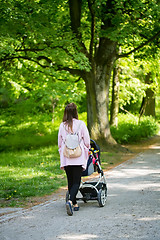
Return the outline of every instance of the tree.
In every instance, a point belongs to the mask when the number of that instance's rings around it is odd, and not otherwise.
[[[158,55],[153,58],[150,56],[142,60],[131,56],[127,58],[121,60],[121,67],[120,82],[120,86],[119,103],[122,110],[127,112],[127,110],[132,113],[140,113],[140,118],[143,114],[155,116],[155,103],[156,97],[159,93],[159,57]]]
[[[3,24],[7,19],[7,23],[12,25],[3,31],[3,48],[0,62],[20,61],[27,62],[28,66],[34,68],[34,71],[38,71],[41,66],[47,74],[54,75],[56,71],[67,72],[73,75],[84,79],[86,85],[87,97],[88,126],[91,136],[96,140],[102,140],[108,143],[114,144],[116,143],[112,137],[110,132],[108,112],[109,104],[109,90],[111,73],[115,60],[121,57],[125,57],[132,53],[152,44],[155,40],[158,45],[157,39],[160,34],[159,27],[159,3],[155,0],[138,0],[134,1],[122,0],[89,0],[85,1],[81,0],[69,0],[69,5],[67,1],[42,1],[28,1],[18,0],[14,2],[11,0],[1,6],[3,14]],[[117,48],[120,44],[122,47],[127,46],[121,54],[118,54]],[[14,29],[11,28],[15,24]]]
[[[158,84],[159,78],[159,56],[156,56],[156,58],[147,60],[146,61],[141,63],[141,68],[143,69],[144,75],[144,82],[146,85],[145,94],[143,97],[140,109],[140,118],[143,114],[147,116],[151,116],[155,117],[156,115],[155,109],[156,101],[156,96],[158,92],[158,88],[159,82]]]

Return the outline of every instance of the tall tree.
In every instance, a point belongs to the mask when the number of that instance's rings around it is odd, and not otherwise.
[[[85,0],[54,1],[48,0],[26,1],[20,0],[14,1],[2,1],[1,10],[2,10],[1,33],[3,33],[3,38],[1,44],[3,47],[0,61],[3,62],[20,60],[24,64],[27,60],[28,66],[37,72],[41,66],[47,74],[54,75],[56,71],[68,72],[73,75],[84,79],[86,85],[87,97],[88,125],[91,136],[95,139],[99,139],[112,144],[116,143],[112,137],[110,131],[108,114],[109,98],[109,91],[111,72],[116,59],[127,56],[132,53],[152,44],[155,40],[157,45],[159,44],[157,39],[160,34],[159,7],[159,0],[137,0],[133,1],[123,0],[91,0],[83,1]],[[121,54],[117,53],[117,45],[127,46]],[[8,27],[4,28],[7,23]]]

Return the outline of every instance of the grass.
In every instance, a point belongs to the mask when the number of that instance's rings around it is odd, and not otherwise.
[[[35,196],[42,196],[46,194],[50,194],[57,189],[62,186],[66,186],[66,179],[64,173],[60,168],[59,155],[57,147],[44,147],[37,150],[23,151],[16,152],[2,153],[0,155],[1,162],[0,167],[0,199],[0,207],[9,206],[18,206],[22,204],[24,205],[27,198]]]

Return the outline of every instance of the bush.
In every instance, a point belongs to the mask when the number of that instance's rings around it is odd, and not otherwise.
[[[157,133],[158,129],[158,125],[154,118],[146,116],[141,119],[140,123],[138,123],[138,117],[134,117],[128,116],[124,114],[120,114],[119,117],[119,121],[118,128],[114,127],[111,127],[111,131],[112,135],[118,143],[122,144],[125,143],[131,143],[139,141],[155,135]]]

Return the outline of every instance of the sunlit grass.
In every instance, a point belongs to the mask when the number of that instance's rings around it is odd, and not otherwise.
[[[1,153],[0,156],[0,206],[13,206],[19,204],[23,199],[23,201],[29,197],[38,196],[42,196],[46,194],[51,194],[60,187],[66,185],[66,180],[64,172],[60,168],[60,163],[58,150],[57,146],[53,147],[49,147],[41,148],[37,150],[25,151],[6,153]]]
[[[102,170],[103,169],[109,168],[108,167],[113,165],[114,163],[114,165],[118,164],[121,160],[119,152],[118,154],[113,152],[101,152]]]

